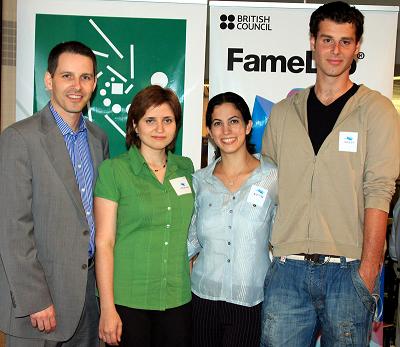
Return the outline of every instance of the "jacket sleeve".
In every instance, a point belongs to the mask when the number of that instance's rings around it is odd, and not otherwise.
[[[102,138],[103,154],[103,160],[106,159],[108,159],[110,157],[109,152],[109,143],[107,135],[104,134],[104,137]]]
[[[12,303],[16,317],[23,317],[42,310],[53,304],[43,269],[37,257],[37,249],[35,243],[35,233],[32,209],[33,207],[32,183],[34,179],[32,175],[31,160],[29,156],[29,149],[23,137],[17,130],[10,127],[4,131],[0,137],[0,166],[1,170],[0,181],[0,192],[1,202],[0,217],[0,252],[9,286]]]
[[[400,157],[400,121],[398,113],[389,99],[378,94],[374,100],[365,110],[368,122],[367,129],[365,161],[363,186],[365,203],[365,208],[375,208],[388,212],[391,199],[395,189],[395,181],[399,175]]]
[[[272,160],[276,165],[277,161],[277,145],[278,147],[277,138],[278,137],[277,130],[278,132],[277,125],[277,121],[278,121],[277,117],[279,116],[277,110],[276,111],[277,106],[274,106],[272,110],[263,135],[262,142],[262,154],[266,156]]]

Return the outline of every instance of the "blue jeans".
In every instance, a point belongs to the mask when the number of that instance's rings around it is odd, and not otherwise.
[[[375,307],[375,300],[364,284],[358,273],[359,261],[346,262],[345,258],[341,258],[341,263],[332,263],[318,264],[308,261],[274,258],[266,277],[265,284],[265,299],[263,305],[261,346],[282,346],[299,347],[314,346],[318,333],[321,333],[321,346],[368,346]]]

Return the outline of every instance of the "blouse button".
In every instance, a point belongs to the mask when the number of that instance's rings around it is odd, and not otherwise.
[[[231,260],[229,259],[227,259],[227,261],[229,264]]]
[[[228,245],[231,245],[231,242],[228,241]]]
[[[235,196],[233,196],[232,199],[235,200]]]
[[[253,207],[256,207],[256,204],[253,204]]]
[[[233,212],[233,210],[229,210],[229,213],[232,214]]]
[[[209,203],[209,207],[213,206],[211,205],[213,204]]]

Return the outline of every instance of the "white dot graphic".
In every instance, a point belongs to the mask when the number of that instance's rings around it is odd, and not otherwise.
[[[100,94],[101,96],[105,96],[107,93],[105,89],[101,89],[100,92]]]
[[[154,85],[158,85],[164,88],[167,86],[168,82],[168,78],[166,74],[162,72],[157,72],[153,74],[151,78],[151,84]]]
[[[111,81],[114,82],[115,81],[115,77],[111,77]]]
[[[110,82],[106,82],[105,85],[106,87],[110,87]]]
[[[118,104],[114,104],[112,107],[112,108],[113,113],[117,113],[116,114],[121,112],[121,106]]]
[[[106,106],[107,107],[111,105],[111,100],[108,98],[104,99],[103,102],[104,106]]]

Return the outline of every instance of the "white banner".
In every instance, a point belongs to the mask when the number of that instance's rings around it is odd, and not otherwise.
[[[313,4],[301,4],[219,1],[210,1],[210,70],[209,75],[210,97],[225,91],[233,91],[244,97],[252,111],[253,123],[252,141],[256,144],[257,150],[261,150],[261,137],[273,105],[300,87],[302,89],[315,84],[316,73],[309,42],[309,21],[311,13],[321,5]],[[365,16],[364,32],[357,64],[353,64],[351,79],[358,84],[364,84],[371,88],[379,91],[387,97],[392,98],[398,11],[398,6],[356,6]],[[382,342],[382,323],[374,323],[371,346],[380,346]],[[378,302],[378,309],[382,314],[382,302]],[[381,285],[381,298],[383,298],[383,286]]]
[[[253,138],[259,150],[260,146],[260,136],[266,123],[266,119],[273,104],[284,98],[294,89],[307,87],[315,83],[315,68],[310,49],[308,24],[311,13],[320,5],[312,4],[264,3],[256,2],[210,1],[210,60],[209,67],[210,97],[225,91],[233,91],[244,97],[253,113],[253,120],[256,124],[253,131]],[[397,24],[398,6],[357,6],[365,16],[364,33],[355,72],[350,76],[356,84],[364,84],[391,98],[392,94]],[[385,39],[381,39],[383,32]]]
[[[62,41],[76,40],[85,43],[96,53],[98,64],[98,86],[88,109],[88,118],[97,123],[107,132],[110,140],[111,155],[115,155],[125,150],[124,145],[124,134],[127,110],[134,95],[141,89],[150,84],[158,84],[174,89],[183,105],[183,130],[177,142],[177,152],[192,158],[196,168],[200,166],[205,47],[207,7],[207,0],[177,1],[122,1],[84,0],[17,0],[17,120],[27,117],[45,105],[49,98],[44,88],[43,77],[46,67],[48,54],[51,48]]]

